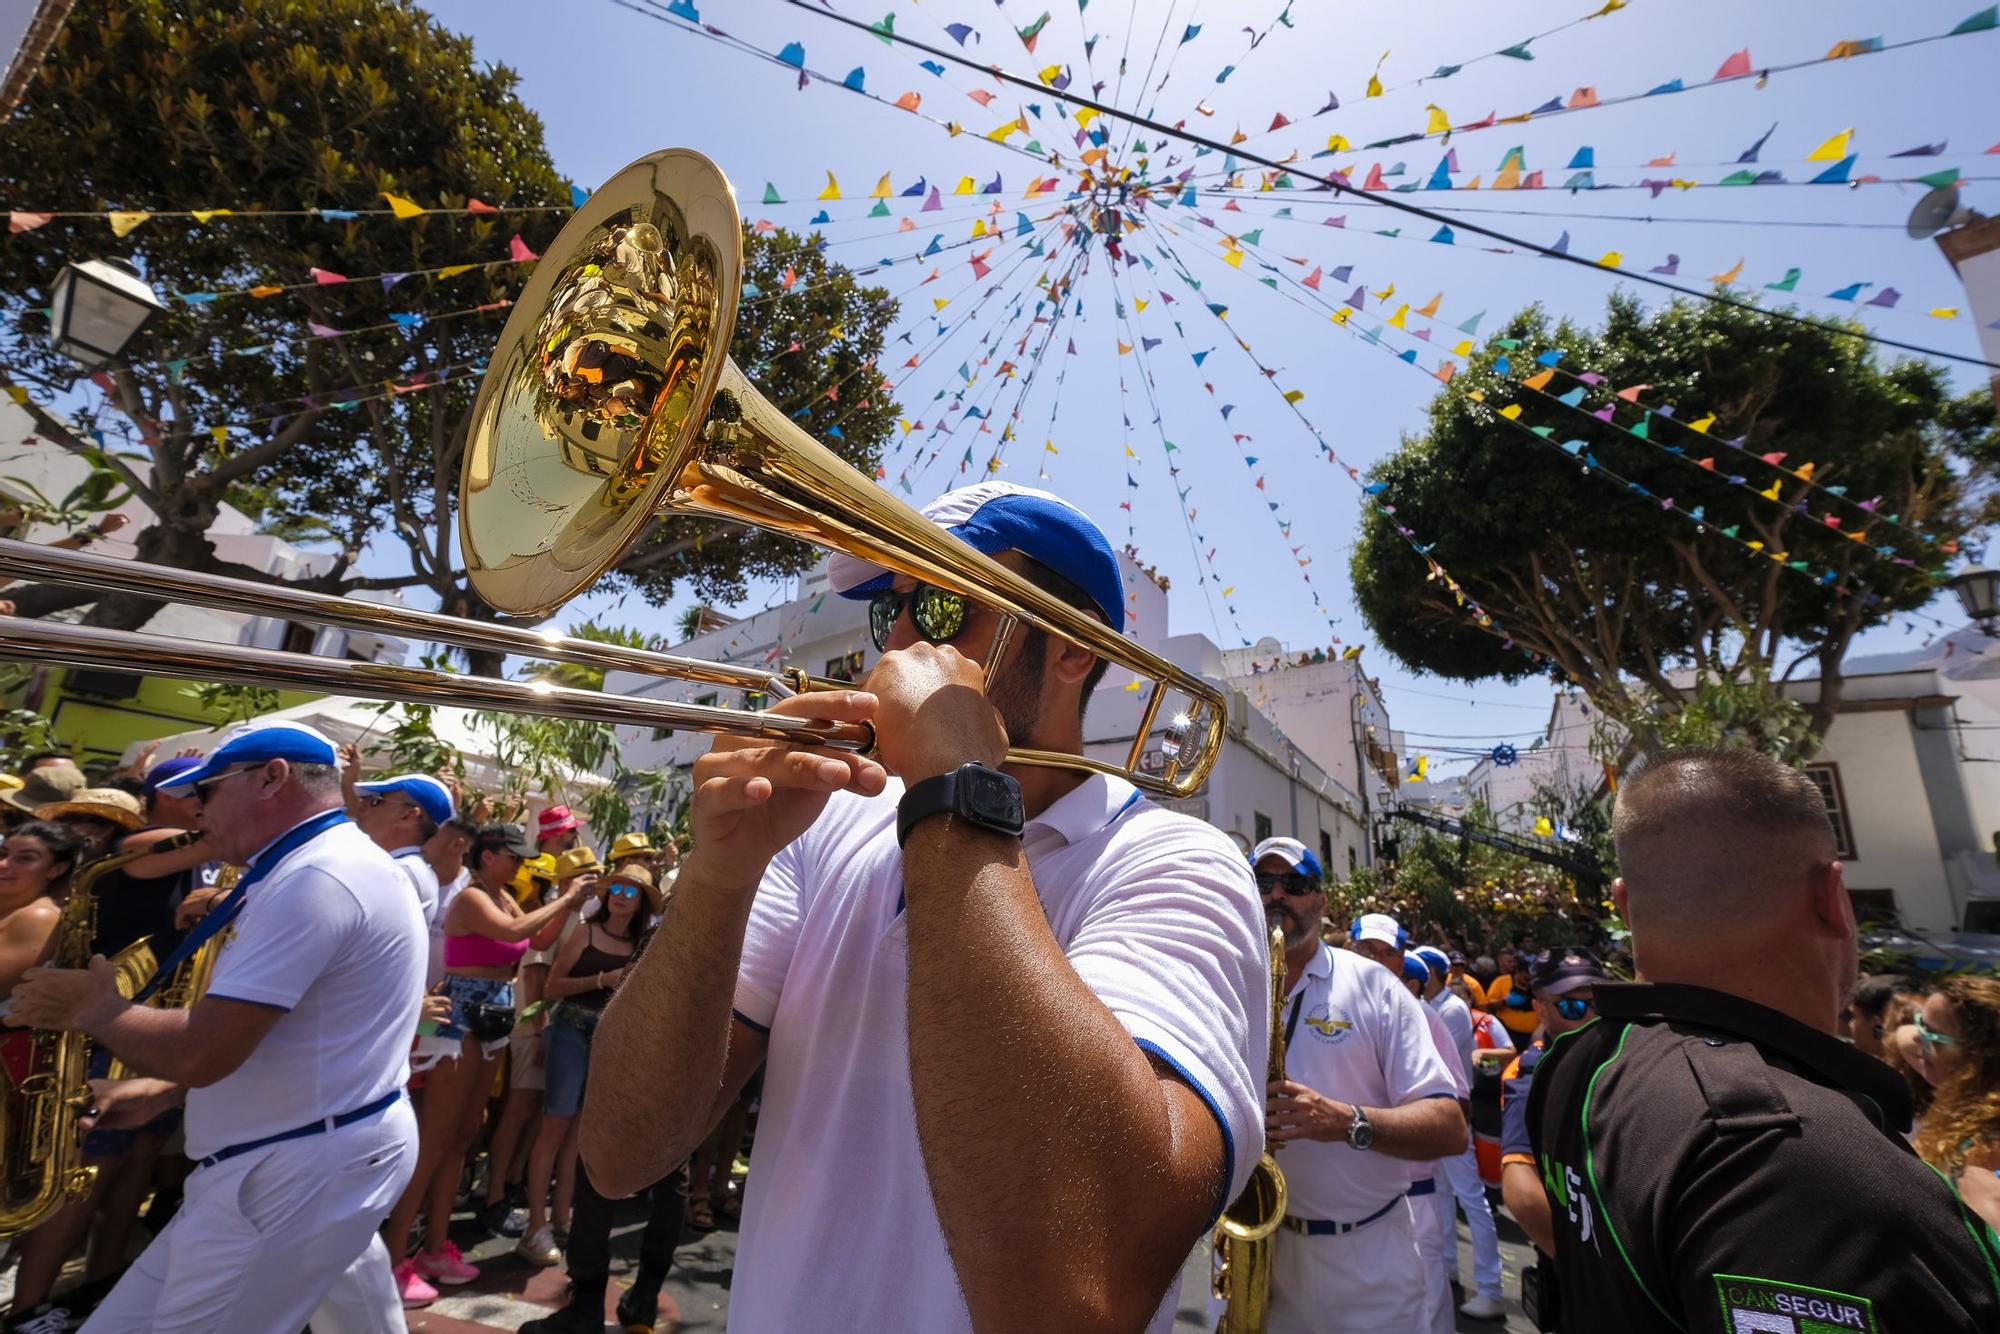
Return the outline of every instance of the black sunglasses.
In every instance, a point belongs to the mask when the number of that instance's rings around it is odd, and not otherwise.
[[[1279,890],[1289,897],[1305,897],[1320,890],[1320,883],[1316,878],[1296,872],[1252,872],[1260,895],[1267,895],[1274,890]]]
[[[878,651],[884,651],[906,604],[919,635],[933,643],[947,643],[964,630],[967,622],[968,599],[962,595],[925,584],[917,584],[906,591],[891,590],[875,595],[869,602],[869,618],[871,637]]]

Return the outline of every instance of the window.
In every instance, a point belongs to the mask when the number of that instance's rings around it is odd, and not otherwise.
[[[650,734],[653,742],[662,742],[670,738],[673,734],[673,729],[664,727],[655,727]]]
[[[860,679],[863,671],[864,661],[864,654],[862,650],[854,650],[841,656],[827,660],[823,676],[829,679],[852,682]]]
[[[1900,915],[1896,905],[1894,891],[1889,889],[1849,889],[1848,893],[1857,921],[1863,924],[1900,925]]]
[[[745,691],[743,698],[742,707],[747,710],[754,711],[761,711],[770,706],[770,696],[765,691]]]
[[[1334,865],[1332,850],[1332,841],[1329,833],[1322,829],[1319,835],[1319,860],[1324,871],[1331,872]]]
[[[311,653],[318,637],[318,627],[292,622],[286,624],[281,646],[282,651],[289,653]]]
[[[1819,786],[1836,842],[1836,855],[1846,861],[1857,857],[1848,808],[1836,763],[1807,765],[1805,772]]]
[[[1354,874],[1358,869],[1358,857],[1356,849],[1350,845],[1347,850],[1347,858],[1350,874]]]
[[[715,707],[719,701],[716,692],[709,692],[696,697],[693,702],[696,706],[705,707]]]
[[[1253,827],[1254,831],[1253,844],[1259,844],[1272,836],[1273,830],[1272,822],[1270,817],[1260,812],[1253,812]]]

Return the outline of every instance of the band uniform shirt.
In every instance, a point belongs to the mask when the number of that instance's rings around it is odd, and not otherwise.
[[[1900,1133],[1909,1124],[1910,1102],[1904,1082],[1887,1065],[1778,1012],[1720,992],[1691,986],[1618,984],[1595,989],[1600,1018],[1552,1043],[1533,1072],[1527,1117],[1556,1228],[1556,1268],[1569,1329],[1710,1334],[1957,1334],[2000,1329],[2000,1239],[1963,1205],[1942,1177],[1916,1157]]]
[[[425,859],[420,845],[411,845],[394,851],[391,855],[396,865],[407,880],[416,897],[428,936],[429,929],[441,921],[439,881],[435,871]]]
[[[1475,1068],[1473,1054],[1475,1047],[1474,1021],[1469,1007],[1464,1000],[1447,988],[1425,1002],[1437,1015],[1449,1033],[1458,1056],[1461,1070],[1469,1082]]]
[[[745,1201],[729,1324],[733,1330],[864,1329],[965,1330],[971,1322],[933,1205],[917,1136],[908,1054],[908,946],[896,812],[900,783],[876,798],[837,793],[811,828],[772,861],[751,909],[734,1003],[738,1019],[770,1035],[758,1135],[759,1169]],[[1052,932],[1072,967],[1143,1049],[1181,1076],[1219,1120],[1227,1180],[1214,1205],[1216,1213],[1244,1186],[1262,1150],[1270,996],[1268,929],[1247,863],[1232,842],[1207,823],[1161,808],[1124,781],[1095,774],[1027,823],[1022,845]],[[991,1041],[981,997],[966,994],[959,1019],[966,1044]],[[1176,1283],[1149,1325],[1169,1330],[1178,1298]]]
[[[1433,1014],[1388,969],[1356,953],[1323,944],[1287,995],[1282,1011],[1291,1036],[1285,1052],[1285,1077],[1332,1099],[1367,1108],[1403,1106],[1428,1097],[1458,1098],[1464,1094],[1444,1053],[1451,1039],[1433,1037]],[[1293,1141],[1279,1158],[1289,1186],[1288,1213],[1306,1219],[1352,1223],[1368,1217],[1408,1191],[1420,1165],[1371,1151],[1357,1151],[1344,1142]]]
[[[284,1012],[240,1067],[212,1085],[187,1091],[186,1154],[197,1161],[221,1148],[272,1135],[366,1105],[408,1082],[408,1052],[421,1010],[427,938],[418,904],[388,853],[350,822],[342,822],[289,852],[266,878],[250,888],[217,960],[207,995],[271,1007]]]

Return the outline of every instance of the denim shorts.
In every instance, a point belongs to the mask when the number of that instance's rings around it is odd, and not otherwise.
[[[468,1036],[470,1032],[465,1006],[475,1003],[497,1006],[512,1006],[514,998],[512,981],[448,975],[443,981],[441,988],[443,994],[451,998],[453,1005],[451,1018],[436,1025],[437,1036],[456,1039]],[[508,1038],[504,1036],[495,1042],[482,1044],[483,1053],[490,1056],[507,1045]]]
[[[544,1111],[551,1116],[573,1117],[579,1112],[585,1088],[592,1035],[573,1024],[552,1019],[544,1034],[545,1064]]]

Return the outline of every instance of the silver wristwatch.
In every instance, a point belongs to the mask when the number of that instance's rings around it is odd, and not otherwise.
[[[1374,1129],[1366,1114],[1365,1109],[1358,1105],[1353,1105],[1350,1125],[1346,1134],[1346,1140],[1350,1147],[1362,1151],[1368,1150],[1373,1144]]]

